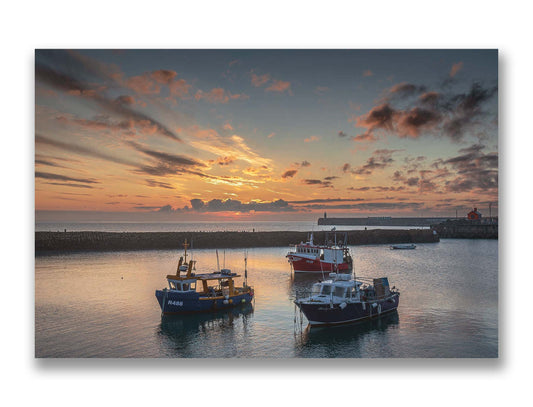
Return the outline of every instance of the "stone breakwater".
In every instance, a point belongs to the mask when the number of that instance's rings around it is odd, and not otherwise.
[[[436,225],[432,225],[431,228],[436,231],[441,238],[475,239],[498,239],[498,224],[493,224],[481,223],[474,221],[447,221]]]
[[[165,250],[171,249],[182,250],[185,239],[196,249],[268,247],[280,247],[307,241],[309,232],[285,231],[257,232],[126,232],[121,233],[111,232],[35,232],[35,251],[37,255],[48,252],[97,251]],[[424,243],[439,242],[439,237],[430,230],[426,229],[402,230],[389,230],[379,229],[375,230],[347,231],[348,245],[390,244],[405,243]],[[326,232],[314,232],[314,243],[324,243]],[[338,236],[344,237],[344,232],[338,232]]]

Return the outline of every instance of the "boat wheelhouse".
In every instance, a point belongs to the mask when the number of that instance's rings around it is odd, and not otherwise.
[[[308,297],[296,299],[294,302],[309,321],[310,326],[346,324],[376,317],[397,309],[399,302],[399,292],[394,286],[391,290],[387,277],[368,279],[364,281],[357,281],[348,274],[330,273],[330,279],[313,284],[311,293]]]
[[[168,286],[160,290],[156,290],[155,295],[161,308],[162,315],[167,315],[215,311],[251,303],[254,296],[254,289],[247,284],[247,270],[245,257],[245,275],[242,287],[236,286],[235,279],[241,276],[228,269],[223,269],[209,273],[193,273],[196,261],[190,260],[187,265],[187,242],[185,242],[185,257],[180,257],[176,273],[166,276]]]
[[[347,240],[347,234],[345,234],[343,242],[337,241],[337,237],[336,233],[330,240],[330,234],[326,234],[326,244],[322,245],[318,245],[313,242],[313,234],[312,232],[307,242],[301,242],[300,244],[292,245],[292,249],[286,256],[295,273],[328,273],[332,272],[349,273],[352,268],[352,259],[349,249],[346,244]]]

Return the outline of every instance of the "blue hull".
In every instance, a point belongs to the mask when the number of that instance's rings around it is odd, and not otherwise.
[[[343,310],[338,304],[334,304],[332,309],[331,304],[316,303],[312,304],[306,303],[297,303],[297,305],[308,320],[311,326],[344,324],[377,317],[385,313],[393,311],[397,309],[399,302],[399,295],[396,294],[387,299],[375,302],[379,305],[375,307],[368,303],[349,303]]]
[[[249,293],[245,293],[233,296],[227,300],[221,297],[204,297],[195,292],[190,293],[156,290],[155,295],[161,308],[163,315],[171,315],[195,313],[210,312],[232,308],[244,304],[250,304],[254,296]]]

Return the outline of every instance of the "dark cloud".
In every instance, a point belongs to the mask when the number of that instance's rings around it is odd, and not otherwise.
[[[47,185],[51,185],[62,186],[79,188],[94,189],[94,187],[90,185],[76,184],[63,183],[53,182],[48,182]]]
[[[441,120],[441,116],[437,111],[416,107],[408,111],[403,113],[398,117],[397,128],[399,136],[417,138],[422,130],[431,129],[435,127]]]
[[[426,87],[403,82],[404,83],[397,84],[393,86],[389,89],[387,93],[386,98],[390,98],[394,97],[403,98],[409,97],[419,93],[426,92]]]
[[[314,179],[306,179],[302,181],[305,182],[303,183],[310,185],[319,185],[323,183],[323,181],[322,180]]]
[[[445,189],[450,192],[465,192],[475,190],[479,190],[489,192],[497,192],[498,184],[498,154],[495,152],[485,154],[482,150],[484,146],[477,144],[472,145],[472,146],[458,150],[464,154],[441,161],[442,165],[450,165],[456,172],[456,177],[452,180],[445,182]]]
[[[396,85],[389,90],[387,97],[381,100],[379,105],[372,108],[366,115],[362,115],[350,120],[355,121],[355,126],[365,128],[365,132],[351,138],[355,141],[376,141],[375,130],[381,130],[402,137],[418,138],[423,134],[444,135],[456,142],[463,140],[466,131],[481,126],[485,126],[493,122],[493,120],[480,120],[489,114],[484,110],[485,106],[497,93],[497,86],[485,86],[475,81],[466,93],[441,93],[434,91],[426,91],[425,87],[405,83]],[[391,104],[399,99],[404,99],[419,93],[423,93],[415,100],[410,102],[411,107],[405,108],[395,108]]]
[[[157,120],[147,115],[132,109],[127,104],[121,103],[117,103],[116,99],[109,99],[102,95],[102,93],[82,80],[66,73],[51,68],[41,63],[36,63],[35,70],[35,75],[36,81],[46,84],[58,90],[73,94],[78,94],[84,96],[93,101],[109,113],[114,113],[124,118],[133,120],[141,125],[146,123],[155,126],[158,132],[162,135],[181,142],[181,139],[173,132]]]
[[[92,130],[102,130],[125,131],[133,131],[135,127],[135,122],[131,120],[123,120],[118,122],[109,120],[109,116],[99,116],[93,119],[71,119],[64,116],[59,116],[55,118],[59,122],[63,124],[72,124]]]
[[[301,204],[320,203],[343,202],[353,202],[364,201],[364,199],[360,198],[326,198],[324,199],[313,199],[309,200],[291,201],[287,202],[290,204]]]
[[[347,137],[347,134],[345,132],[341,131],[339,131],[338,134],[339,137]]]
[[[287,178],[291,178],[295,176],[294,175],[299,171],[297,170],[287,170],[280,176],[285,179]]]
[[[317,185],[321,187],[322,188],[332,188],[333,186],[331,181],[332,177],[327,177],[323,179],[325,180],[313,179],[305,179],[301,182],[307,185]]]
[[[306,160],[305,160],[301,162],[300,165],[302,167],[308,167],[312,164]]]
[[[61,168],[65,168],[65,167],[59,164],[55,163],[54,162],[42,159],[35,159],[35,164],[50,166],[55,167]]]
[[[155,162],[151,165],[145,165],[137,166],[135,172],[139,172],[157,176],[161,176],[173,174],[188,173],[204,176],[207,175],[192,171],[188,171],[188,167],[194,168],[207,166],[205,164],[190,157],[153,150],[145,147],[137,143],[131,141],[127,143],[138,151],[155,160]]]
[[[288,202],[281,199],[269,202],[256,202],[242,203],[241,201],[230,199],[225,200],[217,199],[213,199],[207,202],[200,199],[191,199],[190,203],[193,210],[199,212],[224,212],[228,211],[233,212],[244,212],[246,213],[251,211],[260,212],[290,212],[295,210]]]
[[[163,182],[161,182],[151,179],[146,179],[145,181],[147,186],[153,187],[157,187],[167,189],[175,189],[171,184]]]
[[[205,167],[206,165],[190,157],[186,157],[186,156],[167,153],[146,148],[138,143],[130,142],[129,144],[133,146],[136,150],[141,152],[162,162],[175,166],[184,166]]]
[[[419,96],[419,100],[422,105],[429,106],[433,107],[437,105],[441,98],[441,94],[437,92],[433,91],[429,92],[427,92]]]
[[[86,184],[96,184],[100,183],[99,181],[91,178],[77,178],[56,174],[44,172],[35,172],[35,177],[38,178],[50,180],[67,181],[71,181]]]
[[[370,188],[379,192],[389,192],[387,191],[395,192],[404,191],[406,188],[402,186],[398,187],[390,186],[384,187],[386,186],[378,186]]]
[[[223,166],[231,164],[237,160],[233,157],[229,156],[225,156],[223,157],[219,157],[216,161],[217,164],[221,166]]]
[[[346,210],[360,210],[364,211],[383,210],[404,210],[402,209],[418,210],[424,207],[424,203],[412,202],[368,202],[364,203],[349,204],[337,205],[313,204],[305,206],[306,209],[313,210],[333,209]]]
[[[357,121],[357,125],[361,127],[365,127],[372,131],[376,129],[380,129],[393,130],[394,126],[393,120],[396,113],[396,110],[391,107],[387,102],[370,110],[366,116],[359,117]]]
[[[400,150],[379,149],[374,151],[371,157],[368,158],[366,163],[356,168],[351,169],[351,173],[358,175],[368,175],[372,174],[376,170],[383,169],[391,165],[394,161],[391,155]]]
[[[76,144],[57,141],[39,134],[36,134],[35,139],[36,144],[43,144],[74,153],[85,156],[88,156],[105,160],[113,162],[118,163],[129,165],[135,165],[135,163],[129,160],[123,159],[117,156],[112,156],[94,149],[86,147]]]

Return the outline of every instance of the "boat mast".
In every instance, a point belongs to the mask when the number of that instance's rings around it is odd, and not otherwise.
[[[187,243],[187,239],[185,239],[185,241],[183,245],[184,247],[184,264],[188,263],[187,262],[187,247],[190,245]]]
[[[245,249],[245,256],[244,260],[245,264],[244,277],[245,277],[244,279],[244,283],[246,287],[247,285],[247,252]]]

